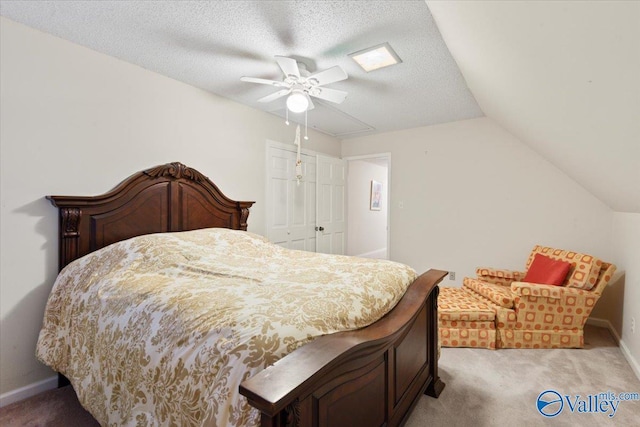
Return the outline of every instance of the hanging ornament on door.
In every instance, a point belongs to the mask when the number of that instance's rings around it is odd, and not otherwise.
[[[303,178],[302,171],[301,152],[300,131],[300,127],[298,124],[296,130],[296,135],[294,143],[297,147],[296,165],[295,167],[297,182],[298,186],[300,184],[300,180]]]

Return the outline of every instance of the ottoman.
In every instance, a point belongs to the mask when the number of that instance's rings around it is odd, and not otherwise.
[[[445,347],[470,347],[496,349],[495,310],[465,288],[440,287],[438,301],[438,320],[440,344]]]

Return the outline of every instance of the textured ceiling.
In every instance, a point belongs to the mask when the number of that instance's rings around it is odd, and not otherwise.
[[[471,2],[436,1],[427,3],[451,52],[484,113],[554,164],[615,211],[640,213],[640,1]],[[562,215],[562,206],[550,207]]]
[[[311,72],[339,65],[349,74],[350,79],[327,86],[349,92],[346,101],[340,105],[314,101],[316,108],[308,114],[309,126],[339,138],[467,119],[483,115],[442,39],[425,2],[421,1],[1,1],[0,12],[5,17],[247,105],[280,115],[284,114],[284,99],[262,105],[255,100],[276,91],[268,86],[240,82],[241,75],[281,80],[282,76],[273,55],[291,56],[303,61]],[[403,61],[400,65],[365,73],[346,55],[388,41]]]
[[[412,1],[221,1],[199,2],[157,1],[1,1],[0,14],[19,22],[245,104],[281,115],[284,103],[259,104],[254,101],[272,91],[269,87],[239,82],[241,75],[277,79],[281,76],[273,55],[295,56],[306,63],[311,71],[340,65],[351,77],[329,86],[350,92],[345,102],[338,106],[316,102],[317,108],[309,114],[309,125],[339,138],[446,122],[486,115],[503,126],[617,212],[640,212],[640,2],[589,1],[520,2],[470,1]],[[347,54],[388,41],[403,60],[402,64],[369,73],[360,70]]]

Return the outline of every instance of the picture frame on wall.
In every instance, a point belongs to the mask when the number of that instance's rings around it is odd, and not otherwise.
[[[382,183],[371,179],[370,202],[370,210],[377,211],[381,210],[382,190]]]

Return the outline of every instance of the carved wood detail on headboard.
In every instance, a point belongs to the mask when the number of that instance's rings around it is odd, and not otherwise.
[[[150,233],[183,231],[213,227],[221,227],[242,230],[246,230],[249,211],[254,201],[234,201],[225,196],[213,182],[200,172],[179,162],[173,162],[147,169],[132,175],[109,192],[94,197],[78,196],[46,196],[60,212],[59,236],[59,268],[61,269],[73,260],[110,244],[136,236]]]
[[[190,179],[197,182],[201,182],[207,180],[208,178],[195,169],[188,167],[181,163],[178,162],[168,163],[169,164],[162,165],[143,171],[146,175],[154,178],[168,176],[170,176],[177,179],[182,178]]]

